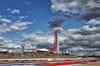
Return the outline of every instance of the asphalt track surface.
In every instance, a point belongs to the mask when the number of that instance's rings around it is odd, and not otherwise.
[[[16,63],[14,64],[15,63],[11,64],[0,64],[0,66],[100,66],[100,61],[95,61],[97,62],[49,62],[35,63]]]

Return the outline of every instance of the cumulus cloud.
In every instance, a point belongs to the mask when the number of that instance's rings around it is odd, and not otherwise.
[[[33,23],[31,22],[23,22],[17,21],[19,22],[16,22],[12,25],[10,25],[10,29],[18,30],[22,30],[28,28],[27,24],[28,25]]]
[[[94,31],[98,31],[98,28],[94,27],[90,28],[89,26],[83,26],[82,29],[84,31],[90,31],[88,32]]]
[[[93,24],[100,24],[100,21],[98,21],[95,19],[92,19],[86,23]]]
[[[1,30],[0,28],[0,34],[3,33],[10,32],[14,30],[22,30],[27,29],[29,24],[32,24],[32,22],[25,22],[17,21],[17,22],[7,25],[8,24],[4,23],[1,25],[0,26]]]
[[[16,14],[20,13],[20,10],[14,9],[10,12],[13,13],[18,13]]]
[[[12,10],[11,8],[7,8],[7,11],[10,11],[12,14],[15,13],[17,14],[21,12],[20,11],[19,9],[14,9]]]
[[[6,23],[2,23],[4,24],[0,25],[0,33],[4,33],[9,32],[11,31]]]
[[[64,40],[64,44],[61,46],[61,50],[63,51],[68,50],[74,53],[76,53],[77,56],[77,53],[81,53],[82,51],[82,54],[86,55],[84,54],[88,55],[92,55],[96,50],[97,53],[99,49],[100,51],[99,47],[100,45],[97,43],[100,42],[99,38],[100,38],[99,34],[100,36],[100,33],[97,32],[97,29],[92,28],[90,29],[89,30],[87,26],[86,27],[84,27],[88,29],[82,30],[76,30],[78,29],[74,30],[76,29],[71,29],[63,32],[63,36],[67,37],[68,38]],[[84,34],[83,35],[83,31],[85,33],[85,31],[86,31],[90,32],[90,34]],[[91,34],[91,31],[92,32],[96,32],[93,34]],[[94,52],[92,53],[87,53],[89,52]]]
[[[18,17],[21,19],[25,19],[29,16],[22,16]]]
[[[27,28],[27,25],[26,27],[22,27],[20,28],[14,25],[15,26],[11,26],[10,28],[16,30],[22,30]]]
[[[89,26],[93,27],[94,24],[95,27],[99,27],[100,25],[100,21],[95,19],[90,19],[92,20],[87,21],[87,24],[92,24]]]
[[[50,29],[51,27],[52,29],[61,27],[61,24],[66,20],[58,17],[52,17],[49,22],[50,26],[49,24]]]
[[[19,45],[12,43],[12,40],[9,40],[2,37],[0,37],[0,49],[3,50],[7,50],[5,51],[10,50],[21,48],[20,45]]]
[[[18,52],[16,53],[21,52],[21,46],[20,43],[21,45],[20,41],[19,44],[15,43],[13,43],[13,41],[8,39],[4,39],[6,38],[0,36],[0,50],[3,51],[14,52]],[[25,51],[29,51],[33,49],[34,48],[36,47],[34,46],[33,46],[29,43],[25,43]]]
[[[72,19],[72,15],[62,12],[61,14],[60,12],[61,15],[70,19],[71,17]]]
[[[26,42],[24,43],[29,42],[34,43],[32,42],[37,43],[35,44],[36,48],[46,48],[53,49],[54,40],[54,36],[52,35],[47,35],[48,31],[44,36],[42,34],[41,36],[42,32],[39,31],[40,34],[38,34],[38,32],[35,32],[27,34],[22,34],[23,37],[25,37],[22,41],[22,42]],[[61,37],[60,35],[59,41],[62,42],[65,38],[66,37]],[[43,33],[43,34],[44,34],[45,33]]]
[[[51,9],[54,11],[60,11],[65,12],[65,11],[73,13],[77,13],[83,10],[84,10],[84,9],[88,4],[89,6],[89,2],[92,0],[51,0],[52,6],[51,4]]]
[[[92,19],[95,19],[100,17],[100,12],[99,14],[100,10],[100,1],[98,0],[51,0],[52,5],[51,6],[51,10],[54,12],[59,12],[57,11],[61,12],[59,11],[63,12],[76,13],[77,13],[82,17],[78,18],[78,20],[82,19],[88,21]]]
[[[99,53],[100,49],[99,46],[100,48],[99,42],[100,44],[100,28],[94,27],[90,28],[87,24],[87,26],[84,26],[79,29],[70,29],[61,31],[59,38],[60,50],[61,52],[70,51],[71,54],[80,55],[80,54],[85,55],[91,55],[96,54],[100,55]],[[36,47],[34,48],[44,48],[53,49],[54,44],[53,46],[54,40],[54,35],[50,34],[47,35],[48,32],[44,35],[43,31],[42,34],[40,31],[40,34],[33,32],[34,33],[25,34],[21,35],[25,38],[20,41],[25,42],[29,42],[34,43],[36,44],[32,44]]]
[[[0,21],[8,23],[11,23],[11,20],[5,18],[1,18],[3,19],[0,19]]]

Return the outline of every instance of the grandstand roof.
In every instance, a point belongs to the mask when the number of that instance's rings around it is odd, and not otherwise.
[[[32,51],[44,51],[48,52],[49,50],[45,48],[41,49],[35,49]]]

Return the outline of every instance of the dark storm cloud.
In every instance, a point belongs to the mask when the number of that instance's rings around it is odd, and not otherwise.
[[[82,20],[83,19],[87,21],[91,20],[89,19],[94,19],[100,17],[100,7],[88,7],[87,6],[86,11],[82,16]]]
[[[92,0],[95,2],[100,4],[100,0]]]
[[[96,24],[95,27],[99,27],[100,25],[100,24]]]
[[[61,15],[70,19],[71,17],[72,19],[72,15],[62,12],[61,14],[60,12]]]
[[[57,28],[62,26],[60,25],[66,20],[58,17],[52,17],[49,22],[50,25],[48,26],[53,29],[53,28]]]

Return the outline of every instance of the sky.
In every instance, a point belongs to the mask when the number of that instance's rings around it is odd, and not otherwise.
[[[58,29],[62,30],[61,31],[59,35],[60,52],[63,52],[68,51],[72,54],[77,55],[100,55],[100,0],[0,0],[0,50],[4,51],[7,50],[10,52],[21,52],[21,44],[25,44],[25,51],[29,51],[33,49],[40,48],[44,48],[53,49],[54,37],[54,30]]]

